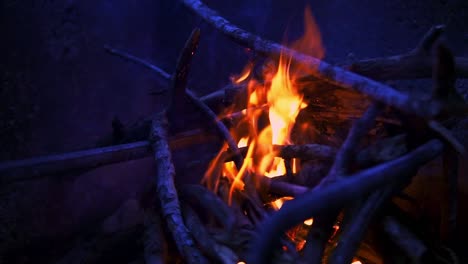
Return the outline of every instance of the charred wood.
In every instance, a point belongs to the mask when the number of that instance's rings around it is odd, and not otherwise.
[[[203,252],[213,260],[219,263],[228,264],[233,263],[237,263],[238,259],[237,255],[233,251],[227,247],[219,244],[212,238],[201,221],[198,216],[191,207],[187,205],[183,205],[183,213],[186,225],[190,231],[197,243]]]

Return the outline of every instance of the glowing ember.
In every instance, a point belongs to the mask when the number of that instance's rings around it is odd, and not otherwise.
[[[310,226],[313,224],[313,218],[311,218],[304,221],[304,223],[305,225]]]
[[[364,264],[362,262],[358,260],[354,260],[351,264]]]

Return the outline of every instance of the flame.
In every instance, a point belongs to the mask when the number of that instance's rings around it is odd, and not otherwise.
[[[245,184],[243,180],[246,174],[256,177],[275,177],[287,174],[287,167],[284,160],[278,156],[277,152],[272,146],[277,145],[288,145],[293,143],[290,136],[300,111],[307,106],[297,79],[305,73],[315,70],[302,65],[294,65],[289,57],[284,54],[280,54],[278,61],[268,61],[264,68],[263,80],[259,81],[252,76],[254,63],[249,63],[240,74],[232,79],[233,84],[245,84],[247,88],[247,106],[240,108],[234,105],[226,114],[241,113],[243,119],[239,123],[243,123],[245,132],[235,127],[231,132],[234,138],[238,138],[238,147],[248,147],[242,168],[236,168],[234,162],[227,162],[222,165],[222,176],[226,177],[231,183],[228,199],[230,203],[234,191],[243,189]],[[324,52],[319,31],[311,12],[307,7],[304,14],[304,32],[303,37],[288,46],[293,49],[319,58],[323,58]],[[209,177],[210,173],[216,172],[222,157],[216,157],[210,166],[205,178]],[[299,169],[300,165],[298,160],[292,159],[291,164],[291,172],[296,173]],[[277,200],[272,204],[278,210],[286,200],[292,198],[284,197]],[[269,124],[264,124],[264,118],[268,117]],[[223,146],[222,151],[227,151],[227,146]]]
[[[354,260],[351,264],[364,264],[362,262],[358,260]]]
[[[311,218],[306,220],[305,219],[304,224],[308,226],[312,226],[313,222],[313,218]]]

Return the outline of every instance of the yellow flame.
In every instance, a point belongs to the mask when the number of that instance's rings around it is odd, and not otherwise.
[[[310,226],[313,224],[313,218],[311,218],[304,221],[304,223],[305,225]]]

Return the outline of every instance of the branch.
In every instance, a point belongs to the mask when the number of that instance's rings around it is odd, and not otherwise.
[[[13,161],[9,161],[0,163],[0,185],[37,178],[46,175],[51,175],[63,173],[69,171],[84,169],[90,169],[114,163],[143,158],[151,155],[151,151],[150,144],[146,141],[139,141],[139,142],[93,149],[46,156],[28,159]]]
[[[218,263],[227,264],[233,263],[237,263],[238,259],[237,255],[230,249],[217,243],[210,235],[201,221],[198,216],[190,206],[183,206],[183,211],[186,225],[190,230],[200,248],[210,257]]]
[[[125,144],[65,153],[37,157],[28,159],[9,161],[0,163],[0,185],[8,184],[48,176],[57,175],[68,172],[78,171],[82,171],[116,163],[139,159],[151,156],[151,144],[147,141],[136,142]],[[206,142],[207,136],[200,135],[200,131],[195,130],[178,134],[171,137],[169,143],[172,150],[190,144],[202,142]]]
[[[346,139],[339,150],[332,166],[328,174],[320,183],[318,188],[328,185],[335,182],[348,173],[357,148],[362,139],[373,126],[376,118],[383,106],[374,102],[360,119],[356,120],[350,130]],[[338,209],[335,211],[330,211],[329,213],[317,216],[316,223],[312,226],[306,239],[307,241],[304,250],[304,256],[308,262],[315,263],[319,263],[323,257],[323,252],[326,243],[329,239],[329,236],[333,229],[333,225],[339,213]]]
[[[234,214],[231,208],[223,201],[216,195],[211,191],[200,185],[192,185],[187,184],[182,186],[180,190],[182,199],[194,206],[201,207],[208,213],[214,215],[219,223],[223,225],[227,230],[232,230],[235,224],[236,219]]]
[[[190,89],[185,89],[185,93],[194,105],[202,111],[215,125],[217,129],[220,134],[226,141],[229,147],[234,153],[234,159],[236,166],[240,169],[241,165],[242,167],[243,158],[237,147],[237,143],[235,142],[226,126],[221,122],[213,111],[205,104],[203,100],[198,98]],[[142,59],[136,57],[125,52],[114,49],[113,50],[112,54],[131,60],[152,70],[159,75],[164,78],[168,79],[169,74],[163,70]],[[203,97],[205,101],[213,100],[212,96],[213,97],[217,98],[221,93],[213,93],[215,94]],[[192,41],[188,41],[187,44],[190,50],[195,47]],[[179,90],[179,92],[172,95],[176,98],[172,99],[178,98],[179,101],[182,93]],[[171,118],[175,120],[180,119],[180,114]],[[174,85],[179,85],[187,82],[174,82]],[[180,113],[180,109],[174,112]],[[198,36],[193,34],[192,34],[191,37]],[[181,56],[181,58],[186,58],[185,56]],[[186,78],[186,75],[181,75],[185,78]],[[182,69],[188,69],[180,67]]]
[[[439,105],[434,102],[426,102],[418,100],[400,92],[388,86],[338,67],[335,67],[323,61],[300,53],[273,42],[261,38],[234,25],[198,0],[183,0],[185,5],[211,25],[229,37],[234,41],[244,46],[248,47],[261,54],[272,56],[277,58],[282,54],[292,59],[293,62],[303,65],[316,70],[313,74],[318,77],[335,85],[351,89],[367,95],[377,100],[406,112],[429,118],[437,115],[441,110]]]
[[[174,183],[175,170],[172,161],[171,154],[167,140],[167,119],[165,115],[165,111],[155,115],[153,122],[150,136],[157,166],[156,183],[156,189],[164,219],[171,233],[177,247],[184,259],[190,263],[207,263],[205,259],[196,248],[191,236],[189,232],[184,224],[180,210],[178,195]]]
[[[367,227],[382,204],[386,202],[393,192],[393,188],[386,188],[375,192],[374,191],[354,215],[350,216],[350,221],[344,229],[340,237],[340,240],[337,245],[330,260],[330,264],[351,263],[354,256],[367,230]]]
[[[248,259],[247,263],[268,263],[271,258],[272,251],[278,243],[278,240],[284,232],[296,224],[313,216],[336,209],[375,189],[390,183],[404,180],[405,172],[418,168],[439,155],[443,149],[443,144],[437,140],[432,140],[427,143],[417,148],[413,151],[395,160],[364,170],[342,180],[334,184],[325,186],[317,191],[309,192],[299,197],[284,204],[282,208],[265,221],[260,228],[258,237],[253,241],[254,245],[248,255]]]

